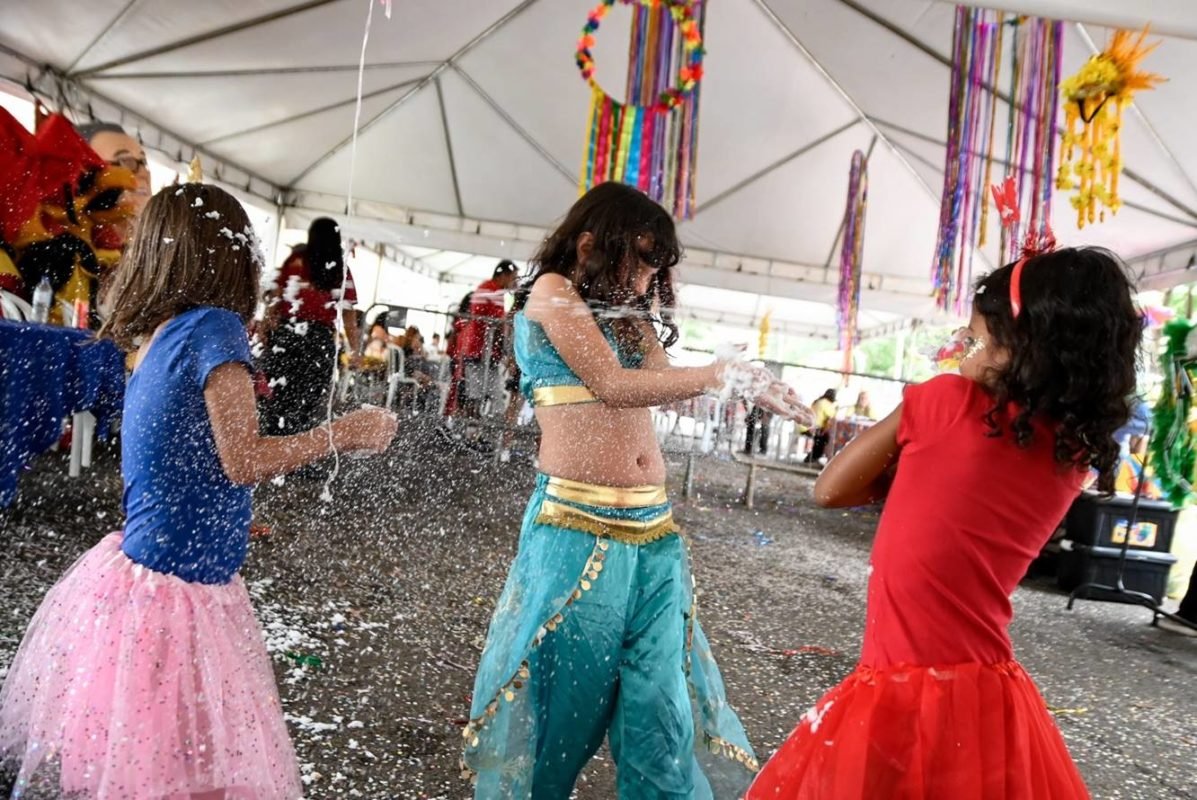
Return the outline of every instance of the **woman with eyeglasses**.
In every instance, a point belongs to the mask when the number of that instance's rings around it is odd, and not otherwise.
[[[137,183],[136,190],[126,192],[124,200],[132,207],[134,220],[140,215],[151,194],[151,178],[146,155],[140,143],[116,123],[98,121],[76,126],[79,133],[99,156],[113,166],[123,167],[133,173]]]

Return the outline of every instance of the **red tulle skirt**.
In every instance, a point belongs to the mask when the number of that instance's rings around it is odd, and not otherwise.
[[[1063,740],[1033,681],[1016,662],[988,665],[972,663],[936,668],[922,667],[868,668],[861,666],[815,705],[759,774],[746,796],[750,800],[1071,800],[1090,797]]]

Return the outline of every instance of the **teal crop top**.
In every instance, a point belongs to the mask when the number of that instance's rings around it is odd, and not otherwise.
[[[520,391],[535,407],[597,402],[597,398],[572,371],[549,340],[541,325],[531,320],[522,311],[514,314],[514,354],[521,372]],[[643,354],[639,352],[624,353],[619,346],[614,331],[609,322],[599,321],[600,328],[624,367],[632,370],[641,366]]]

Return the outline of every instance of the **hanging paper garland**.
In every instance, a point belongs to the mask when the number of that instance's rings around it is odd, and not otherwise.
[[[758,333],[758,358],[763,359],[766,357],[770,331],[771,327],[771,309],[766,311],[761,320]]]
[[[858,149],[852,156],[847,202],[842,231],[838,309],[838,319],[840,347],[844,354],[844,372],[852,372],[853,352],[857,336],[859,303],[860,299],[863,243],[865,214],[867,203],[867,158]]]
[[[1160,398],[1153,412],[1153,428],[1151,444],[1153,464],[1166,499],[1176,508],[1182,508],[1194,500],[1193,487],[1197,480],[1197,434],[1191,420],[1193,409],[1193,384],[1197,377],[1197,354],[1191,341],[1197,328],[1189,320],[1175,320],[1166,324],[1164,330],[1165,351],[1161,363],[1164,380]]]
[[[1061,88],[1065,101],[1065,129],[1062,133],[1063,157],[1058,176],[1059,189],[1076,191],[1071,203],[1078,213],[1078,229],[1105,218],[1105,208],[1115,215],[1121,206],[1117,183],[1122,169],[1120,133],[1124,108],[1131,102],[1136,91],[1152,89],[1165,79],[1157,74],[1138,71],[1138,65],[1158,44],[1145,45],[1146,29],[1134,41],[1130,32],[1123,30],[1116,31],[1104,51],[1091,57],[1078,73],[1062,82]]]
[[[705,20],[705,0],[620,0],[634,8],[629,58],[626,104],[614,100],[595,79],[596,65],[592,50],[599,25],[617,0],[604,0],[591,11],[577,44],[575,63],[592,90],[589,131],[579,183],[580,193],[606,181],[618,181],[635,186],[670,209],[677,219],[692,219],[695,209],[695,172],[697,149],[699,84],[703,76],[702,28]]]
[[[989,224],[989,191],[994,179],[994,165],[1019,179],[1008,178],[998,199],[1006,206],[1001,245],[1003,257],[1014,259],[1024,237],[1038,238],[1049,228],[1055,157],[1054,121],[1057,115],[1063,23],[1028,17],[1009,17],[1001,12],[958,7],[955,21],[945,171],[938,239],[932,273],[934,295],[939,307],[963,313],[972,276],[972,259],[977,248],[985,246]],[[999,158],[997,145],[999,125],[996,88],[1005,74],[1009,76],[1004,158]],[[1003,54],[1008,39],[1009,55]],[[1002,62],[1009,57],[1008,69]]]

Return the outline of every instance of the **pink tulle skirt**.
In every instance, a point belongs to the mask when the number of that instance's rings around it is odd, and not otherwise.
[[[120,551],[121,535],[114,532],[82,556],[51,589],[32,620],[0,692],[0,762],[17,773],[16,796],[49,792],[73,798],[159,800],[290,800],[303,796],[296,761],[284,720],[270,662],[241,577],[223,585],[196,584],[138,566]]]
[[[901,666],[879,670],[861,666],[821,699],[759,773],[746,800],[1086,800],[1090,797],[1046,706],[1032,680],[1016,662],[985,665],[974,663],[937,668]]]

